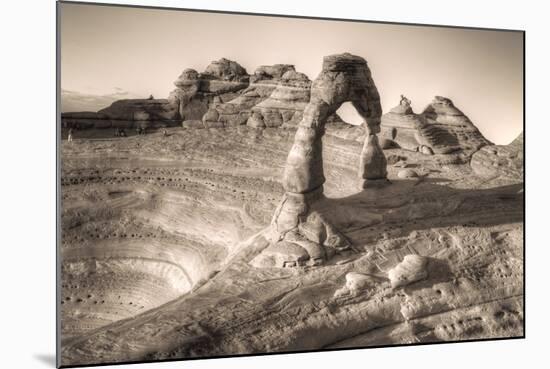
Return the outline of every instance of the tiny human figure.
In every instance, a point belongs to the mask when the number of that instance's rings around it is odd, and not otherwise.
[[[73,130],[71,127],[68,132],[68,142],[72,142],[73,140]]]
[[[151,100],[155,99],[154,98],[152,94],[151,94],[148,99]]]
[[[400,98],[401,98],[400,101],[400,105],[405,106],[410,106],[411,104],[411,100],[410,100],[403,95],[401,93]]]
[[[143,128],[138,126],[136,129],[137,136],[138,135],[142,135],[143,133]]]
[[[165,128],[163,131],[163,136],[166,137],[168,136],[168,134]]]

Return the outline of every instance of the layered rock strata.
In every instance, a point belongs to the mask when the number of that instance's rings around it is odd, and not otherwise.
[[[403,149],[418,151],[428,155],[437,154],[450,154],[460,152],[469,156],[483,146],[491,144],[481,133],[464,113],[454,106],[453,102],[448,98],[436,96],[432,102],[427,106],[421,114],[415,114],[409,104],[400,104],[382,116],[382,134],[385,140],[390,140]],[[391,148],[391,144],[385,144],[385,148]]]
[[[378,148],[375,134],[380,131],[381,108],[379,95],[366,62],[363,58],[346,53],[324,57],[322,72],[312,84],[310,100],[304,111],[304,115],[298,126],[293,145],[288,155],[283,177],[283,186],[286,192],[272,220],[270,237],[272,244],[265,253],[272,255],[277,254],[281,257],[269,259],[278,261],[279,266],[293,266],[308,262],[315,265],[321,263],[335,253],[347,248],[349,243],[324,217],[316,207],[317,203],[323,199],[323,185],[325,181],[322,152],[322,138],[325,132],[324,127],[328,117],[336,111],[343,102],[350,101],[365,120],[369,131],[369,137],[363,148],[362,158],[359,173],[362,178],[375,179],[385,179],[385,172],[380,167],[385,161],[383,152]]]
[[[483,177],[489,177],[502,176],[517,179],[522,179],[524,174],[523,164],[524,160],[523,149],[523,132],[513,141],[507,145],[491,145],[485,146],[475,153],[473,155],[470,162],[471,167],[475,173]]]
[[[268,98],[276,88],[283,75],[288,71],[295,71],[293,65],[279,64],[271,66],[259,66],[249,79],[251,84],[234,98],[228,101],[224,101],[220,99],[215,99],[206,113],[202,118],[204,125],[212,128],[228,126],[236,126],[246,124],[252,114],[251,110],[255,105]]]

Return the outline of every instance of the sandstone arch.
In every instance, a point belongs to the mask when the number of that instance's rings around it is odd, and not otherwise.
[[[272,220],[269,237],[272,244],[257,262],[285,266],[293,266],[307,263],[318,264],[329,258],[334,253],[349,247],[349,243],[323,216],[323,212],[316,208],[316,204],[323,196],[323,185],[325,181],[322,152],[322,139],[326,120],[345,102],[351,102],[359,114],[364,118],[368,134],[364,144],[359,165],[359,177],[366,181],[386,180],[386,160],[375,135],[380,131],[381,108],[379,95],[366,62],[363,58],[346,53],[326,56],[323,61],[322,71],[312,84],[311,97],[295,135],[294,143],[288,155],[283,178],[283,186],[286,192]]]

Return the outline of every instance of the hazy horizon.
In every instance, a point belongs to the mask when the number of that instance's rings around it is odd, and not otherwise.
[[[297,71],[306,73],[313,81],[321,69],[323,55],[347,52],[364,57],[368,62],[381,97],[384,113],[399,103],[399,94],[404,94],[411,99],[415,112],[420,113],[436,94],[448,97],[468,116],[487,138],[498,144],[508,144],[523,130],[523,34],[519,32],[497,31],[399,25],[227,14],[61,3],[60,8],[62,110],[84,103],[97,107],[119,97],[148,97],[151,93],[157,98],[165,98],[174,87],[173,82],[185,68],[193,68],[202,73],[210,62],[224,57],[239,62],[251,75],[258,66],[282,63],[295,65]]]

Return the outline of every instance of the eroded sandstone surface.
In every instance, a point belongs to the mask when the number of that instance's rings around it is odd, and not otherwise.
[[[141,136],[79,138],[62,144],[62,237],[61,250],[62,272],[62,365],[74,365],[367,346],[522,336],[523,332],[523,203],[522,138],[503,148],[478,137],[473,125],[446,100],[437,99],[421,118],[452,133],[456,140],[438,140],[451,148],[457,141],[459,149],[446,153],[434,151],[433,155],[401,145],[381,148],[376,135],[381,112],[364,59],[347,54],[329,57],[322,72],[312,84],[286,64],[260,68],[252,75],[224,58],[203,72],[185,71],[170,102],[189,124]],[[291,196],[304,200],[312,208],[280,247],[274,247],[273,228],[283,198]],[[366,126],[354,127],[341,123],[327,124],[340,102],[360,97]],[[334,86],[345,86],[351,74],[365,79],[354,92],[334,92]],[[363,188],[362,180],[390,180],[384,185]],[[322,250],[307,236],[323,234]],[[232,106],[244,106],[246,120],[233,113]],[[297,144],[306,160],[296,160],[292,153]],[[315,251],[323,255],[323,263],[300,263],[316,259]],[[346,243],[331,245],[331,232]],[[311,158],[304,175],[296,175]],[[298,200],[290,210],[300,212]],[[297,165],[288,171],[288,160]],[[473,143],[463,145],[463,136]],[[198,102],[191,106],[183,100]]]

